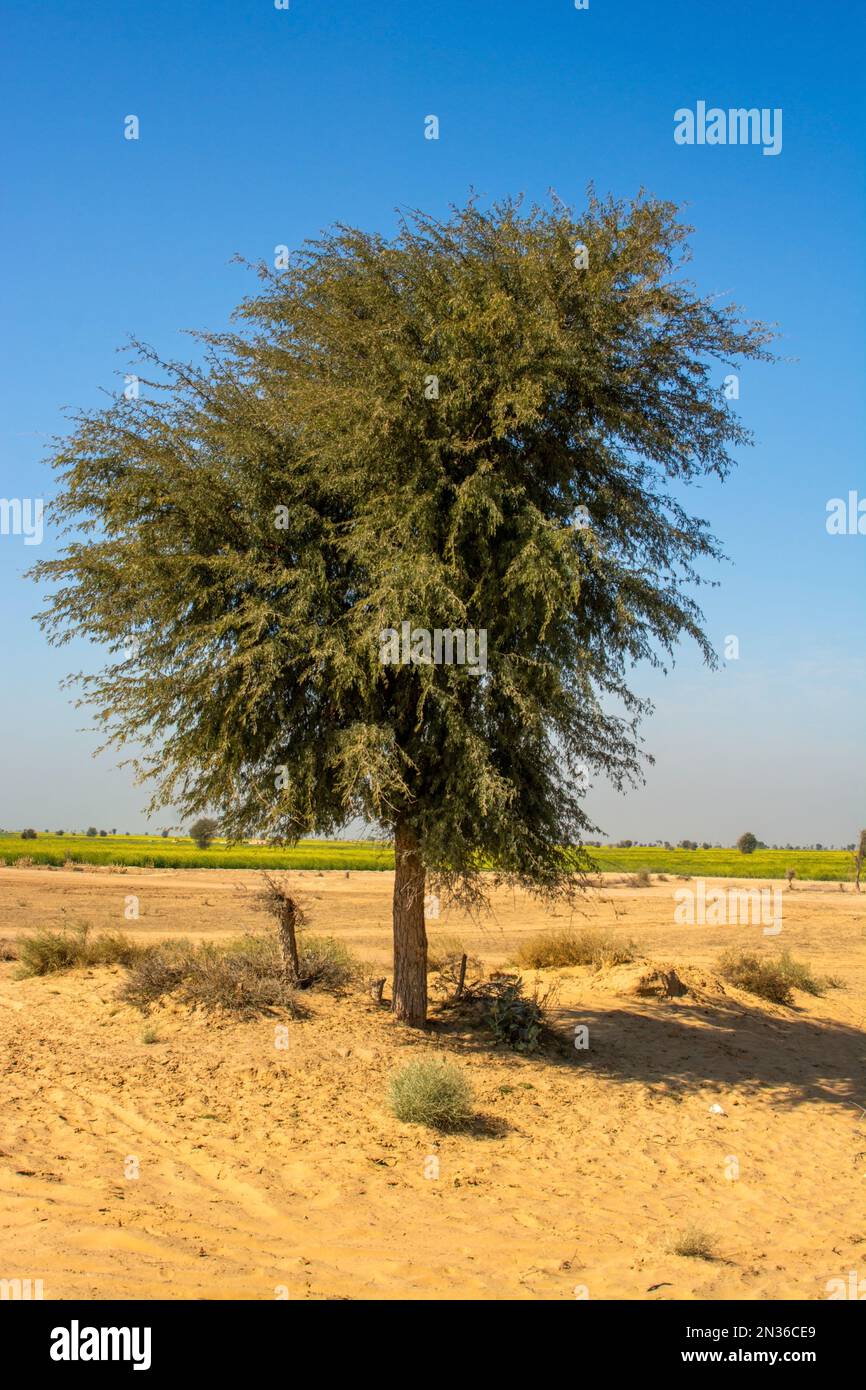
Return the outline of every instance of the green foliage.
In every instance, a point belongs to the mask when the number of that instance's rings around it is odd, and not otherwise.
[[[404,1122],[421,1124],[443,1131],[452,1131],[465,1127],[472,1119],[473,1094],[471,1086],[461,1071],[455,1065],[438,1061],[416,1061],[408,1064],[392,1077],[389,1090],[389,1106],[396,1118]]]
[[[373,841],[303,841],[291,848],[259,845],[232,845],[222,841],[215,842],[208,851],[200,851],[189,837],[174,837],[168,842],[161,836],[110,836],[106,842],[68,834],[61,840],[53,836],[41,836],[35,845],[23,843],[20,836],[0,836],[0,856],[12,861],[26,852],[34,863],[60,866],[70,861],[83,864],[127,866],[154,866],[160,868],[205,868],[328,870],[394,870],[393,850],[389,845]]]
[[[33,840],[37,839],[37,831],[32,828],[26,828],[21,831],[21,840]]]
[[[519,977],[503,975],[484,983],[478,995],[484,1002],[484,1021],[497,1042],[502,1042],[517,1052],[530,1053],[537,1051],[540,1045],[545,1023],[545,1011],[551,994],[540,996],[537,986],[531,996],[526,994],[523,982]]]
[[[737,839],[736,846],[741,854],[748,855],[753,854],[758,847],[758,841],[756,836],[751,832],[746,832]]]
[[[232,845],[219,840],[207,851],[199,851],[187,837],[172,837],[169,848],[162,836],[117,836],[102,845],[84,837],[67,834],[61,843],[56,836],[40,836],[36,845],[23,843],[19,835],[0,835],[0,857],[12,862],[26,852],[33,863],[60,866],[70,861],[84,864],[181,868],[293,869],[298,870],[394,870],[392,845],[380,841],[304,840],[294,846]],[[850,880],[854,872],[851,851],[757,851],[746,859],[733,849],[688,852],[647,846],[624,850],[608,847],[593,850],[594,866],[601,872],[639,874],[642,869],[657,875],[686,868],[697,876],[783,879],[794,864],[798,880],[829,881]]]
[[[209,848],[216,836],[219,827],[217,822],[213,818],[201,817],[190,827],[190,837],[199,849],[204,850]]]
[[[705,524],[682,505],[683,485],[726,474],[747,434],[718,385],[717,364],[767,358],[768,332],[710,297],[702,299],[680,275],[688,232],[671,203],[641,198],[629,205],[590,196],[585,211],[471,203],[442,222],[415,213],[393,241],[342,226],[302,249],[284,274],[261,267],[262,290],[238,310],[238,332],[203,336],[204,359],[193,366],[166,362],[136,343],[152,374],[140,397],[83,416],[55,457],[61,477],[54,518],[72,531],[66,552],[35,565],[35,576],[58,585],[42,618],[54,641],[79,634],[110,647],[115,659],[83,684],[111,740],[145,747],[139,770],[155,781],[153,806],[176,805],[187,818],[217,805],[229,837],[330,834],[354,815],[390,829],[408,825],[426,866],[470,893],[483,861],[533,890],[571,892],[574,847],[592,828],[580,801],[588,770],[621,786],[642,776],[637,723],[647,706],[626,684],[628,669],[689,637],[714,661],[691,590],[719,548]],[[479,678],[460,666],[386,666],[379,661],[380,632],[404,621],[426,628],[486,629],[489,671]],[[575,242],[588,247],[589,269],[575,270]]]

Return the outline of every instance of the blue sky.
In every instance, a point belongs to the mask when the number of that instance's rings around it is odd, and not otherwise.
[[[658,705],[644,732],[657,761],[644,790],[624,797],[598,786],[588,807],[612,837],[730,840],[747,827],[769,842],[847,843],[866,820],[864,584],[866,536],[828,536],[825,504],[855,488],[864,499],[864,346],[863,21],[857,5],[736,1],[720,6],[593,0],[583,12],[571,0],[293,1],[281,12],[268,0],[6,5],[0,92],[4,141],[0,390],[0,497],[50,497],[53,483],[43,461],[49,436],[63,429],[63,408],[95,405],[134,364],[117,351],[132,332],[168,353],[188,353],[183,328],[219,328],[254,281],[231,257],[271,258],[276,244],[294,246],[336,220],[389,231],[398,205],[440,212],[475,188],[483,198],[521,192],[541,201],[549,188],[578,205],[590,179],[601,193],[631,196],[640,188],[685,204],[695,231],[692,272],[701,289],[732,297],[752,316],[779,322],[783,363],[741,373],[739,410],[758,440],[726,485],[707,484],[692,498],[732,557],[704,596],[708,633],[720,649],[728,633],[740,638],[740,658],[713,675],[685,648],[668,678],[639,670],[634,684]],[[97,739],[58,681],[99,658],[83,644],[52,651],[32,620],[40,594],[21,572],[54,544],[50,531],[39,550],[13,535],[0,535],[0,604],[5,657],[0,696],[0,826],[144,828],[144,795],[113,757],[91,758]],[[784,144],[776,157],[755,146],[679,146],[673,140],[675,110],[702,101],[717,107],[782,108]],[[124,117],[139,116],[140,140],[123,139]],[[439,117],[440,140],[424,140],[424,117]]]

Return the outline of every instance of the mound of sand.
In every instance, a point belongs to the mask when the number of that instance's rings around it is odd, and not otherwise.
[[[844,986],[785,1010],[721,985],[713,968],[726,945],[754,942],[754,932],[680,927],[673,920],[670,884],[589,903],[593,926],[635,938],[644,959],[604,972],[562,972],[558,1023],[566,1043],[561,1052],[523,1057],[442,1019],[423,1034],[404,1029],[363,993],[341,999],[309,991],[309,1015],[279,1032],[277,1017],[219,1021],[170,1003],[147,1020],[116,997],[122,971],[109,967],[19,981],[14,961],[0,963],[0,1082],[4,1120],[0,1151],[0,1277],[44,1279],[45,1298],[574,1299],[578,1287],[595,1299],[825,1299],[828,1281],[863,1267],[866,1234],[860,1213],[866,1176],[866,1116],[862,1110],[863,908],[854,895],[789,895],[783,941],[797,955]],[[231,872],[116,877],[0,869],[1,934],[74,920],[151,939],[182,935],[208,939],[257,924]],[[308,881],[316,931],[336,936],[388,974],[390,874],[334,874]],[[395,1120],[387,1105],[392,1071],[422,1056],[458,1065],[473,1087],[478,1124],[469,1132],[443,1135]],[[482,928],[454,913],[441,922],[492,970],[504,966],[524,937],[564,922],[529,899],[503,890],[493,896],[496,918]],[[670,1239],[692,1225],[716,1235],[715,1259],[673,1255]],[[125,894],[138,893],[142,915],[134,925],[123,919]],[[584,1052],[572,1045],[578,1024],[589,1033]],[[687,992],[671,993],[672,971]]]

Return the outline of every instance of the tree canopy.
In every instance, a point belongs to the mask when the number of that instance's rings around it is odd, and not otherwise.
[[[217,810],[224,835],[293,841],[304,834],[333,832],[357,816],[396,838],[395,1008],[411,1022],[423,1019],[423,890],[429,874],[454,894],[475,894],[483,864],[537,893],[570,893],[590,823],[583,804],[589,779],[600,774],[620,787],[641,778],[640,718],[648,709],[629,681],[634,662],[663,663],[684,635],[715,661],[692,590],[720,549],[706,522],[684,508],[682,485],[730,470],[733,450],[750,439],[723,392],[719,365],[768,358],[769,329],[700,294],[683,275],[689,232],[674,205],[642,196],[628,204],[590,194],[584,211],[506,201],[485,210],[474,200],[440,220],[420,213],[403,216],[393,239],[340,225],[296,253],[285,271],[260,266],[261,288],[239,306],[231,332],[203,334],[196,364],[168,361],[137,342],[150,374],[139,397],[81,415],[53,458],[62,480],[53,515],[70,531],[65,550],[33,571],[57,585],[40,617],[55,642],[79,633],[108,646],[113,658],[83,684],[111,743],[143,747],[136,766],[153,787],[152,807],[174,805],[184,817]],[[485,632],[487,670],[424,660],[383,664],[382,633],[417,628]]]

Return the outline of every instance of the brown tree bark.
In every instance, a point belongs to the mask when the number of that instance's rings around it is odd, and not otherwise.
[[[394,971],[392,995],[392,1011],[398,1019],[414,1027],[423,1027],[426,1022],[427,1008],[427,943],[424,918],[425,871],[417,838],[411,828],[399,823],[395,831],[395,876],[393,902],[393,943]]]
[[[292,898],[286,898],[282,903],[278,921],[278,933],[286,978],[291,985],[297,984],[300,976],[300,969],[296,935],[296,907]]]

